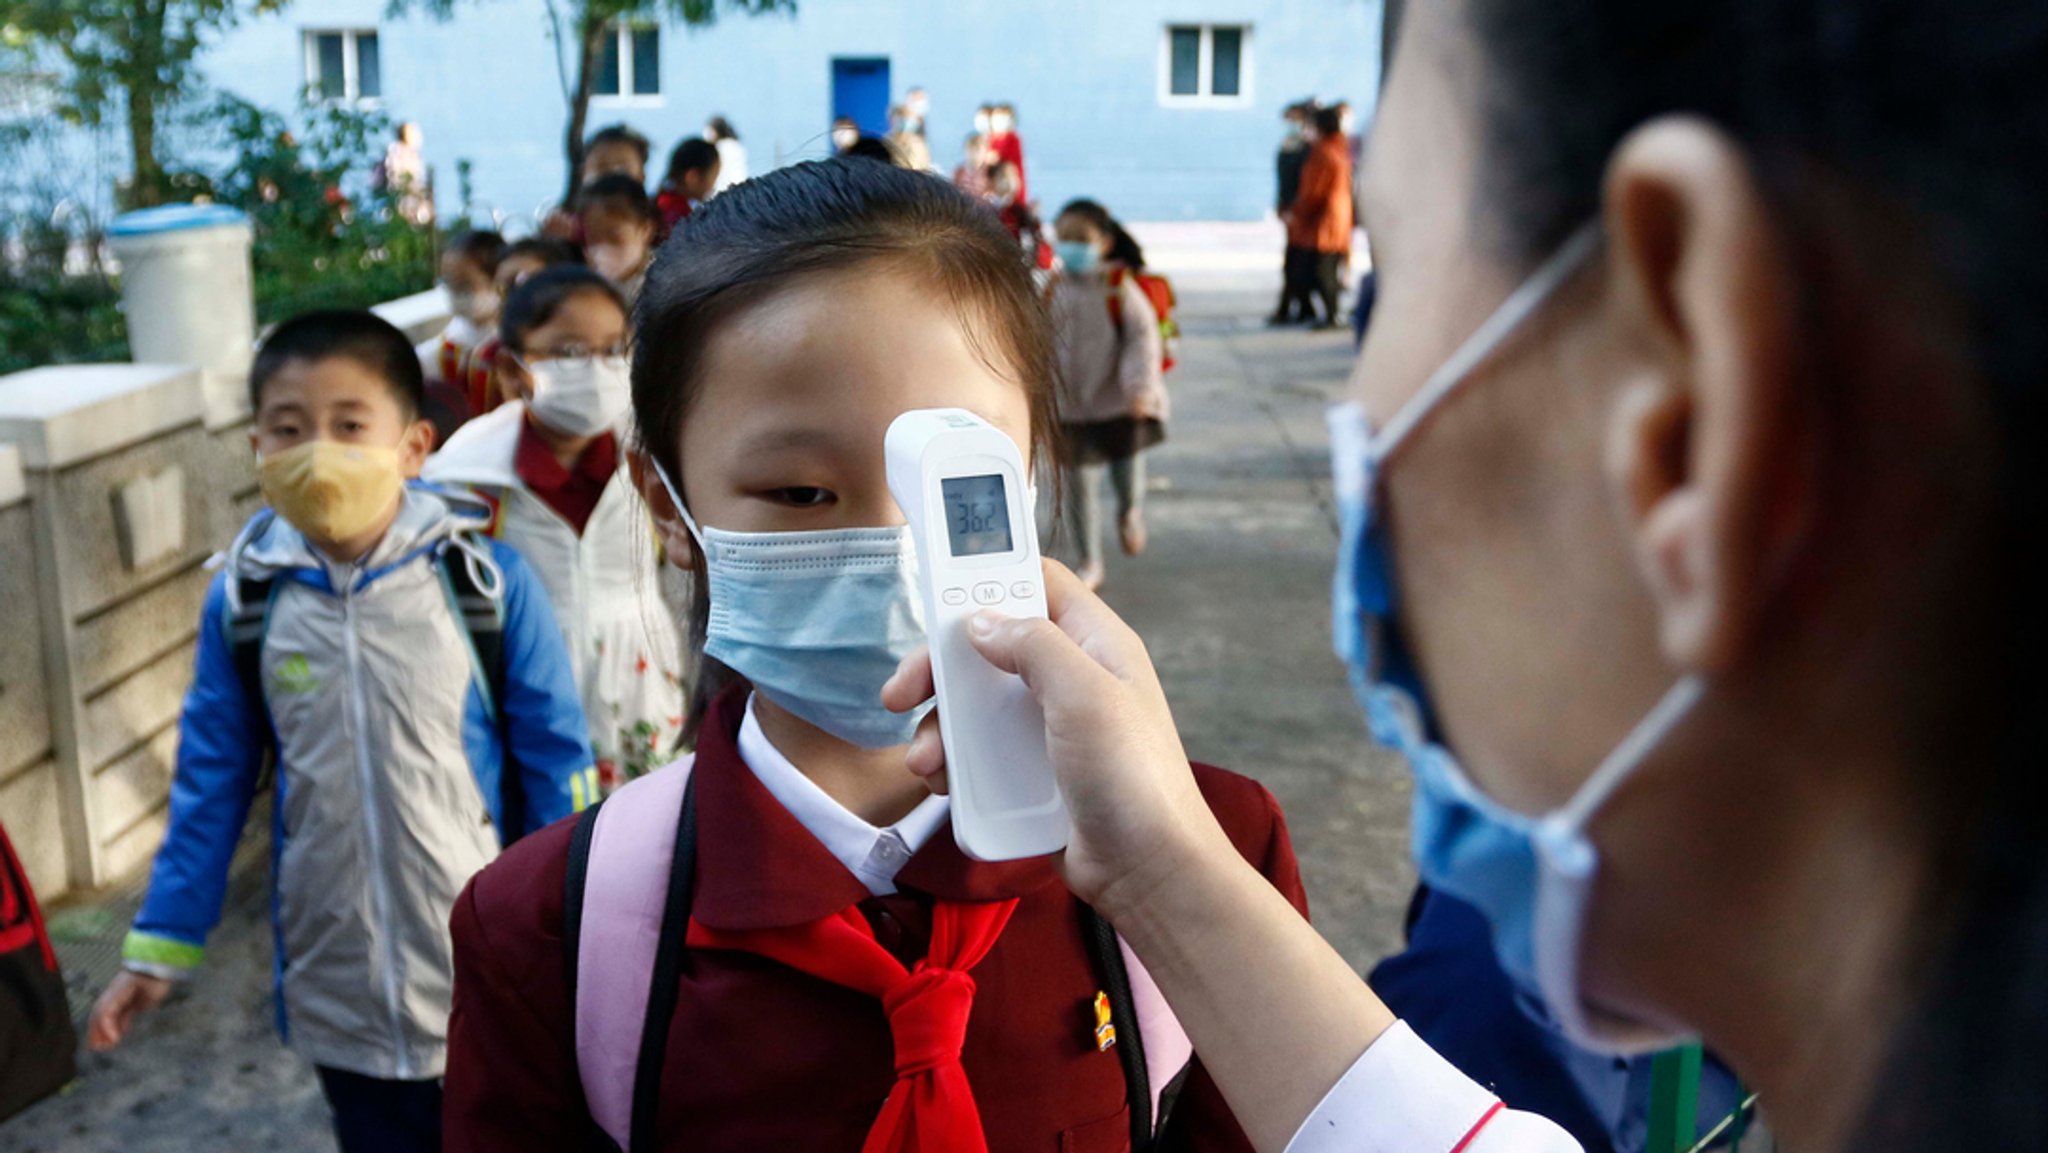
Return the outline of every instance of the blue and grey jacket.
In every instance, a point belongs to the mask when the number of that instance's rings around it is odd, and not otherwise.
[[[280,1022],[292,1046],[314,1063],[387,1079],[427,1079],[442,1074],[452,979],[448,919],[462,886],[496,855],[507,822],[526,832],[569,814],[595,795],[589,740],[567,652],[541,585],[515,552],[470,532],[483,526],[488,511],[464,499],[415,486],[383,541],[356,565],[328,561],[281,519],[261,512],[239,536],[205,600],[193,682],[185,700],[166,839],[155,859],[147,897],[123,951],[131,969],[179,977],[201,964],[205,939],[220,918],[229,864],[253,799],[267,746],[276,750],[272,875]],[[501,600],[505,668],[501,718],[449,599],[438,557],[454,548]],[[272,600],[256,666],[263,700],[253,701],[236,669],[227,629],[244,581],[269,582]],[[526,812],[500,813],[501,772],[520,771]]]

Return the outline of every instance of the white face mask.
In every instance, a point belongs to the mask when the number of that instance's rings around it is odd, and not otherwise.
[[[601,244],[586,247],[586,256],[590,268],[616,285],[622,284],[640,270],[647,260],[647,249],[643,246],[632,244]]]
[[[1006,114],[999,113],[991,116],[989,123],[989,130],[995,134],[1000,135],[1010,132],[1014,125],[1013,118]]]
[[[835,148],[840,151],[844,151],[850,148],[859,141],[859,132],[854,129],[841,128],[833,130],[831,137]]]
[[[978,113],[974,119],[974,127],[977,134],[986,135],[991,129],[991,117],[985,113]]]
[[[500,298],[494,289],[470,291],[449,291],[450,308],[454,315],[478,327],[486,326],[497,314],[500,304]]]
[[[612,429],[624,415],[631,403],[630,368],[625,356],[600,356],[542,360],[524,364],[533,381],[533,395],[528,404],[530,411],[548,427],[572,436],[594,436]]]

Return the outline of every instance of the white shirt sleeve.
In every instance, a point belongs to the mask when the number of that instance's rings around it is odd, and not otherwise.
[[[1359,1058],[1302,1125],[1287,1147],[1287,1153],[1583,1153],[1582,1146],[1549,1119],[1506,1109],[1496,1097],[1459,1071],[1420,1039],[1405,1022],[1397,1022]]]

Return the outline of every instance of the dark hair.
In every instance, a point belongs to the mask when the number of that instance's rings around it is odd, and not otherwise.
[[[1020,249],[998,218],[940,178],[883,164],[841,158],[787,166],[729,189],[683,222],[652,264],[635,313],[634,408],[642,446],[679,486],[684,483],[676,446],[698,387],[698,364],[710,337],[736,315],[811,277],[860,270],[897,269],[927,282],[935,298],[954,303],[971,346],[999,375],[1017,382],[1030,399],[1032,440],[1041,474],[1057,475],[1057,362],[1050,320]],[[740,678],[713,659],[703,660],[686,732],[694,734],[713,696]],[[700,561],[690,621],[693,648],[701,653],[709,606]]]
[[[869,135],[861,135],[842,155],[850,159],[861,159],[893,165],[898,162],[898,156],[885,140]]]
[[[1103,205],[1091,199],[1079,198],[1064,204],[1055,220],[1071,215],[1086,220],[1111,241],[1108,257],[1134,270],[1142,270],[1145,266],[1145,257],[1140,245]]]
[[[583,150],[585,156],[599,147],[607,145],[622,145],[632,150],[637,156],[644,169],[651,155],[651,143],[645,135],[621,123],[608,126],[597,131],[587,139]]]
[[[722,115],[713,115],[707,121],[707,127],[721,139],[728,139],[738,142],[740,138],[727,118]]]
[[[659,228],[660,213],[641,182],[623,174],[612,174],[598,179],[582,187],[576,196],[576,214],[583,217],[593,211],[609,211],[644,220]]]
[[[678,182],[683,174],[692,171],[708,170],[719,165],[720,157],[715,144],[698,137],[691,137],[680,142],[673,150],[669,159],[665,181],[671,184]]]
[[[248,385],[252,410],[261,411],[264,388],[287,363],[344,359],[356,362],[385,381],[405,420],[416,420],[424,408],[424,375],[412,342],[396,327],[368,310],[324,310],[300,314],[279,324],[263,340],[251,366]]]
[[[1324,137],[1333,137],[1341,135],[1343,130],[1342,110],[1338,107],[1334,105],[1316,108],[1311,115],[1318,134]]]
[[[1891,1061],[1854,1149],[2037,1149],[2048,1131],[2048,1055],[2048,844],[2032,794],[2047,754],[2033,710],[2044,695],[2037,659],[2047,629],[2021,550],[2042,523],[2042,488],[2031,469],[2048,366],[2048,213],[2048,4],[2038,0],[1956,0],[1938,5],[1837,0],[1722,0],[1718,3],[1645,3],[1640,0],[1468,0],[1484,134],[1477,180],[1482,242],[1521,269],[1532,268],[1600,210],[1603,177],[1614,148],[1634,128],[1665,113],[1703,117],[1736,140],[1785,227],[1779,234],[1809,289],[1810,339],[1830,339],[1820,298],[1843,259],[1823,246],[1848,238],[1875,266],[1926,281],[1930,331],[1956,319],[2001,443],[1990,466],[1994,520],[1967,571],[1998,631],[1967,669],[1927,668],[1924,693],[1943,680],[1976,696],[1921,776],[1937,858],[1920,939],[1903,960],[1916,989],[1889,1044]],[[1804,383],[1826,404],[1844,400],[1855,382],[1832,377],[1823,363]]]
[[[543,236],[530,236],[509,244],[500,257],[498,263],[530,257],[538,258],[544,268],[565,264],[581,263],[574,247],[565,241]]]
[[[526,335],[550,322],[566,302],[580,295],[595,294],[605,297],[618,307],[622,315],[630,315],[630,307],[614,285],[597,273],[578,262],[546,268],[534,274],[514,288],[505,302],[501,313],[499,335],[503,347],[514,353],[524,352]]]
[[[493,230],[470,230],[457,235],[447,246],[445,252],[457,254],[474,263],[488,276],[495,275],[497,267],[507,250],[507,244],[502,234]]]

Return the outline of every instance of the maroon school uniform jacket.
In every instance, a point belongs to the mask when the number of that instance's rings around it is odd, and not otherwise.
[[[932,899],[979,901],[1021,898],[1004,934],[972,973],[978,986],[962,1055],[992,1153],[1119,1153],[1129,1148],[1128,1094],[1118,1052],[1095,1048],[1092,1004],[1099,988],[1073,899],[1046,860],[982,864],[963,856],[945,825],[899,872],[899,894],[875,898],[761,785],[736,752],[745,698],[728,693],[704,727],[694,770],[698,845],[693,916],[712,928],[739,930],[800,924],[858,903],[883,944],[908,965],[926,955]],[[693,949],[669,1037],[657,1127],[663,1149],[697,1153],[857,1153],[894,1081],[892,1039],[882,1006],[871,997],[746,953]],[[572,817],[520,841],[471,882],[452,914],[456,976],[445,1087],[445,1148],[456,1153],[605,1148],[586,1109],[575,1056],[573,998],[565,976],[562,908]],[[1279,807],[1268,791],[1246,777],[1197,765],[1199,788],[1238,850],[1307,915],[1298,867]],[[1174,1148],[1251,1150],[1207,1074],[1196,1068],[1168,1122]]]

